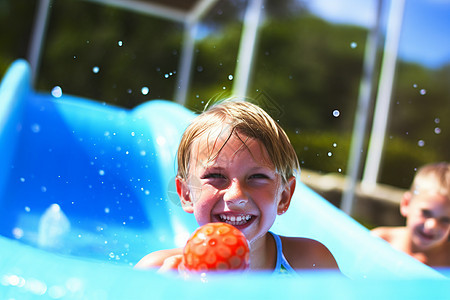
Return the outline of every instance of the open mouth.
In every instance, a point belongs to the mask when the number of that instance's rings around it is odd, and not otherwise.
[[[254,217],[254,216],[246,214],[233,215],[225,214],[219,214],[218,216],[220,221],[223,222],[227,223],[234,226],[241,226],[245,225],[250,222],[251,222]]]
[[[435,235],[426,233],[422,231],[420,231],[419,234],[423,240],[430,241],[434,239],[435,239]]]

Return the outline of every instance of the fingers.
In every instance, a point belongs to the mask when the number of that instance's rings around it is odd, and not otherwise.
[[[158,273],[164,273],[170,271],[177,271],[182,261],[182,257],[184,257],[180,254],[178,255],[174,255],[167,258],[166,258],[161,266],[158,271]]]

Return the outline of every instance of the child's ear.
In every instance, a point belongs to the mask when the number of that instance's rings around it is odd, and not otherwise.
[[[184,211],[189,213],[193,213],[193,203],[191,197],[190,191],[187,183],[184,179],[180,178],[177,176],[175,180],[176,180],[176,187],[177,193],[179,196],[182,207]]]
[[[409,207],[412,197],[412,193],[409,191],[408,191],[404,193],[402,198],[400,202],[400,212],[403,217],[407,217],[409,211]]]
[[[296,179],[293,175],[285,185],[281,195],[281,198],[278,204],[277,209],[277,215],[281,215],[285,213],[289,207],[291,202],[291,199],[295,190],[296,183]]]

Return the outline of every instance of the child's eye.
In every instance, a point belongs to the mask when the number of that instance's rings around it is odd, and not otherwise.
[[[450,218],[446,217],[445,217],[441,219],[441,222],[446,224],[450,224]]]
[[[422,209],[422,216],[426,218],[428,218],[432,217],[432,215],[431,211],[426,209]]]
[[[202,178],[203,179],[212,179],[221,178],[225,178],[224,175],[223,175],[219,173],[209,173],[205,174]]]
[[[269,179],[269,176],[266,175],[261,173],[256,173],[258,174],[253,174],[248,178],[253,179]]]

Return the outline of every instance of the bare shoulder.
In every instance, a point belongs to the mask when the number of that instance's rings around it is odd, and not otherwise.
[[[182,254],[183,249],[181,248],[177,248],[173,249],[161,250],[150,253],[145,256],[136,264],[134,268],[139,269],[143,269],[158,268],[162,266],[164,262],[164,260],[170,257],[175,255]]]
[[[338,269],[338,266],[334,257],[327,247],[315,240],[306,238],[288,237],[281,237],[283,248],[283,253],[288,261],[294,269]]]
[[[397,239],[397,237],[404,234],[404,227],[395,227],[381,226],[383,227],[378,227],[371,230],[371,234],[375,236],[377,236],[387,241],[388,242],[390,242]]]

